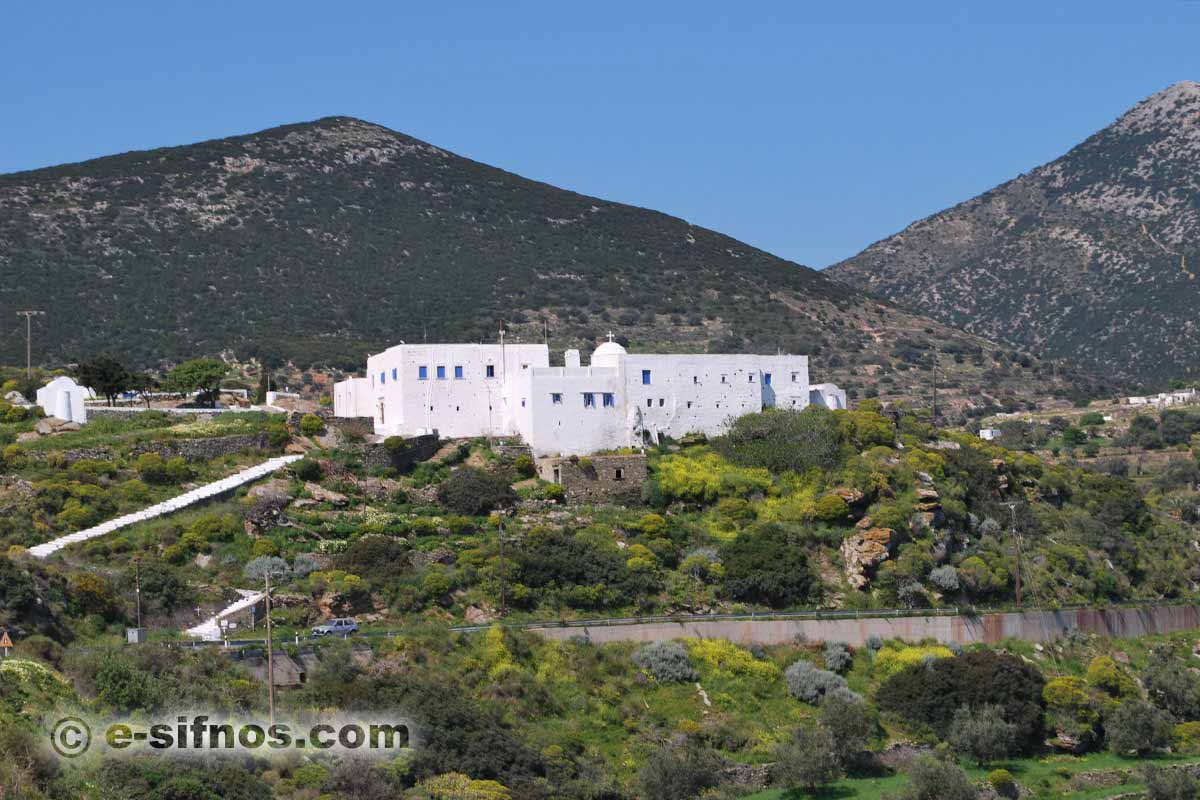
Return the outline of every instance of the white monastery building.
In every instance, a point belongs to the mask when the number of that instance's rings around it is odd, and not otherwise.
[[[543,344],[401,344],[368,358],[366,376],[338,382],[334,388],[334,414],[339,417],[372,417],[377,436],[413,436],[435,432],[445,438],[520,435],[536,455],[580,455],[655,441],[662,435],[678,438],[689,433],[720,434],[732,418],[773,407],[801,409],[811,404],[845,409],[846,393],[832,384],[809,385],[808,356],[630,354],[610,337],[593,352],[588,366],[581,366],[579,350],[566,350],[562,367],[549,366],[549,348]]]

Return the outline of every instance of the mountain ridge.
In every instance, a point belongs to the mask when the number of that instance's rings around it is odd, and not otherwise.
[[[595,198],[501,170],[361,119],[339,116],[191,144],[128,153],[0,176],[0,316],[28,306],[48,311],[35,337],[39,352],[60,363],[110,350],[136,364],[168,362],[203,353],[359,368],[367,353],[401,340],[492,341],[502,325],[517,339],[588,348],[610,330],[638,349],[713,352],[747,351],[808,353],[822,376],[859,388],[903,396],[919,393],[936,352],[971,360],[973,371],[963,366],[962,387],[996,388],[981,372],[1023,361],[1019,354],[998,351],[993,343],[879,302],[831,277],[666,213]],[[0,338],[0,360],[23,360],[23,337]],[[1023,365],[1000,382],[1019,389]]]
[[[834,277],[951,325],[1052,358],[1069,359],[1130,380],[1200,376],[1200,343],[1192,309],[1200,302],[1195,235],[1200,233],[1200,84],[1184,80],[1144,100],[1062,156],[961,203],[917,221],[825,270]]]

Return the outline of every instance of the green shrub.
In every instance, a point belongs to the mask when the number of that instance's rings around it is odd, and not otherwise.
[[[391,455],[395,455],[404,452],[408,447],[407,441],[401,436],[390,436],[385,438],[383,444],[386,451]]]
[[[1119,705],[1105,721],[1105,731],[1110,749],[1115,753],[1123,755],[1133,754],[1142,757],[1159,750],[1165,750],[1172,743],[1173,725],[1169,714],[1139,699],[1129,699]]]
[[[310,413],[305,415],[300,419],[299,428],[302,434],[308,437],[312,437],[320,434],[324,432],[326,428],[324,420],[320,417]]]
[[[319,462],[314,459],[306,457],[293,463],[291,468],[294,475],[300,480],[307,482],[315,482],[320,481],[324,474],[323,468]]]
[[[507,476],[471,467],[461,467],[452,473],[438,488],[438,498],[440,503],[460,514],[475,516],[486,514],[496,509],[515,503],[516,498]]]
[[[1007,770],[1002,768],[993,770],[988,774],[987,779],[988,783],[999,796],[1006,797],[1015,797],[1017,786],[1012,774]]]
[[[722,548],[721,559],[725,572],[725,590],[732,599],[765,604],[773,608],[780,608],[804,603],[815,598],[819,590],[820,583],[812,573],[804,550],[789,540],[788,532],[784,527],[774,524],[767,524],[743,533]]]
[[[269,445],[274,448],[284,448],[291,440],[291,433],[286,424],[280,423],[271,423],[266,428]]]
[[[824,648],[823,657],[826,669],[836,673],[841,673],[848,669],[853,659],[848,645],[844,642],[827,642]]]
[[[843,498],[835,494],[826,494],[819,498],[816,503],[815,510],[816,518],[823,522],[834,524],[845,523],[849,516],[849,506]]]
[[[1044,680],[1038,669],[1014,655],[978,649],[950,658],[942,658],[910,666],[886,678],[876,692],[875,699],[880,710],[929,728],[942,738],[947,735],[956,710],[962,706],[977,707],[992,704],[1001,706],[1005,720],[1016,726],[1016,746],[1021,750],[1041,745],[1044,713],[1042,702]],[[883,650],[877,655],[877,659],[888,650]]]
[[[148,484],[161,485],[177,485],[186,481],[192,477],[192,470],[182,458],[173,458],[164,461],[161,455],[152,452],[140,455],[135,463],[135,467],[141,479]]]
[[[811,406],[801,411],[774,409],[737,418],[726,435],[714,440],[714,449],[739,466],[764,468],[776,474],[788,471],[803,473],[811,468],[828,469],[836,463],[839,454],[840,440],[839,424],[836,415],[827,409]]]
[[[640,668],[648,671],[659,681],[665,683],[695,681],[698,677],[698,673],[690,662],[687,650],[680,642],[664,641],[647,644],[633,654],[632,660]]]
[[[784,674],[789,692],[792,696],[806,703],[815,704],[826,694],[836,690],[848,688],[845,679],[833,672],[819,669],[806,660],[799,660],[788,667]]]
[[[519,454],[513,462],[513,468],[517,475],[526,479],[534,477],[536,470],[532,457],[527,454]]]

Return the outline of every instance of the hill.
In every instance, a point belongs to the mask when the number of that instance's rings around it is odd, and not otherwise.
[[[45,309],[36,337],[43,358],[61,363],[107,350],[142,366],[204,353],[359,368],[365,354],[401,340],[494,340],[502,323],[520,340],[539,341],[547,334],[555,347],[589,345],[612,329],[626,342],[645,349],[788,351],[815,355],[814,375],[897,396],[920,394],[928,376],[898,368],[921,364],[928,371],[936,348],[965,389],[1041,393],[1062,385],[1020,370],[1003,380],[983,373],[1020,362],[987,342],[876,301],[817,272],[662,213],[592,198],[519,177],[370,123],[341,116],[192,145],[132,153],[0,177],[0,317],[26,307]],[[24,338],[15,333],[0,342],[0,363],[23,360]]]
[[[965,202],[920,221],[829,269],[830,275],[955,326],[1052,358],[1066,358],[1116,376],[1157,382],[1200,376],[1200,339],[1195,313],[1200,297],[1200,84],[1184,81],[1154,95],[1058,159]]]

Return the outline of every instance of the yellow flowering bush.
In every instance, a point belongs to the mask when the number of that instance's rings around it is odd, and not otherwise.
[[[885,680],[909,667],[921,664],[928,658],[951,658],[954,654],[950,649],[941,645],[920,645],[922,646],[888,647],[880,650],[876,653],[873,666],[874,675],[880,680]]]
[[[713,674],[718,677],[734,678],[745,677],[763,681],[773,681],[779,678],[780,673],[778,667],[773,663],[756,659],[748,650],[725,640],[707,639],[690,639],[687,643],[690,655],[703,666],[703,671]]]

